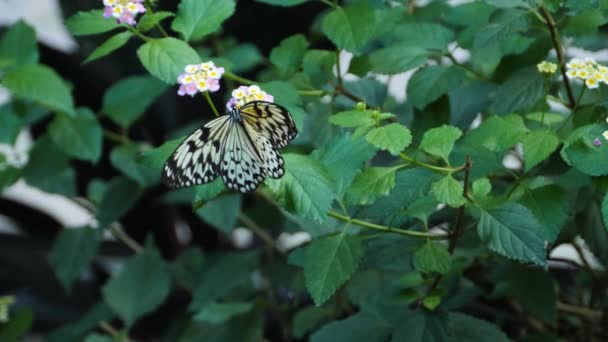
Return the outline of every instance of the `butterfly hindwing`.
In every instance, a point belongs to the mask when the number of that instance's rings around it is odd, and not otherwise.
[[[277,149],[283,148],[292,140],[296,137],[298,132],[293,119],[287,109],[279,105],[270,102],[262,101],[254,101],[246,104],[239,109],[242,117],[245,122],[253,127],[260,134],[269,139],[273,146]]]
[[[165,164],[163,171],[163,178],[166,184],[172,188],[178,188],[212,182],[220,174],[220,166],[222,147],[230,125],[230,118],[226,115],[211,121],[188,136],[177,148]]]

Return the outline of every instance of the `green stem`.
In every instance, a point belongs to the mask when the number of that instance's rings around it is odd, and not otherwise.
[[[249,85],[253,85],[257,82],[238,76],[231,72],[227,71],[226,71],[223,76],[229,79],[239,82],[243,84]]]
[[[125,24],[124,26],[135,35],[139,38],[145,42],[149,42],[152,38],[144,35],[135,28],[130,25]]]
[[[146,0],[144,3],[145,8],[149,15],[153,15],[153,11],[149,0]],[[156,26],[164,37],[169,37],[168,33],[165,30],[159,22],[157,22],[155,26]]]
[[[208,92],[205,92],[203,93],[205,98],[212,110],[216,117],[219,117],[220,115],[220,114],[214,104]]]
[[[129,138],[126,136],[118,134],[109,130],[103,130],[103,135],[110,140],[111,140],[115,142],[123,144],[127,144],[131,142]]]
[[[584,84],[579,94],[569,115],[568,116],[559,127],[557,131],[561,130],[570,120],[574,115],[576,112],[578,108],[582,98],[586,90],[586,88]]]
[[[442,167],[433,165],[416,160],[408,156],[403,153],[400,153],[400,157],[404,160],[416,165],[432,170],[440,172],[450,173],[457,172],[464,170],[465,166],[464,165],[456,168],[446,167]]]
[[[321,90],[298,90],[298,94],[302,96],[323,96],[327,93],[325,91]]]
[[[271,251],[276,249],[272,236],[256,223],[247,215],[243,213],[239,213],[239,220],[245,224],[246,226],[263,240],[267,248]]]
[[[440,235],[416,231],[402,229],[376,224],[360,220],[344,215],[338,213],[333,211],[328,211],[328,215],[346,222],[354,224],[370,229],[384,232],[389,233],[394,233],[403,235],[411,237],[429,239],[442,240],[449,239],[449,235]]]
[[[321,2],[333,8],[334,8],[338,7],[333,3],[327,0],[318,0]]]

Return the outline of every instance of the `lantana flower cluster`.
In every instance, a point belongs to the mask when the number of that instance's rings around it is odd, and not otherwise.
[[[272,102],[274,101],[274,97],[261,90],[259,86],[255,85],[249,86],[241,86],[232,92],[232,97],[226,105],[227,109],[231,112],[234,108],[238,109],[243,106],[247,103],[254,101],[263,101]]]
[[[588,58],[582,59],[574,58],[566,65],[567,69],[567,76],[572,79],[580,79],[584,81],[586,86],[590,89],[598,88],[601,83],[608,84],[608,67],[602,65],[598,63],[592,58]]]
[[[193,96],[200,91],[202,93],[206,91],[215,92],[220,89],[219,82],[225,71],[223,67],[216,67],[212,61],[208,61],[200,64],[187,65],[184,72],[179,76],[177,80],[180,85],[178,92],[178,95],[182,96],[187,95]]]
[[[117,18],[116,19],[119,24],[125,23],[129,25],[134,26],[136,23],[135,19],[138,14],[146,12],[144,5],[142,4],[144,0],[104,0],[103,2],[105,6],[104,13],[104,17],[108,18],[111,17]]]
[[[539,72],[549,74],[554,74],[557,70],[557,64],[545,61],[542,62],[536,65]]]

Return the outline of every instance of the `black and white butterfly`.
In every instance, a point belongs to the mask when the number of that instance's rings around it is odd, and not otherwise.
[[[192,133],[180,144],[164,165],[163,180],[172,189],[208,183],[220,176],[229,189],[245,193],[255,190],[266,177],[281,178],[284,174],[284,160],[278,151],[296,137],[298,131],[290,114],[284,107],[270,102],[254,101],[246,104],[239,109],[234,109],[226,115],[214,119]]]

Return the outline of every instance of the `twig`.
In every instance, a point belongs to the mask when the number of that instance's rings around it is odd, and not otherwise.
[[[356,102],[365,102],[365,100],[352,93],[345,88],[340,84],[339,84],[335,86],[335,88],[336,92],[341,94],[352,100]]]
[[[555,49],[562,77],[566,90],[569,101],[569,108],[574,108],[576,104],[569,79],[567,76],[567,72],[561,43],[554,19],[551,15],[546,9],[544,5],[540,5],[539,10],[542,17],[543,17],[549,31],[554,48]]]
[[[123,243],[128,247],[135,253],[141,253],[144,249],[138,242],[133,239],[122,229],[121,225],[116,222],[111,224],[110,229],[112,236]]]
[[[603,312],[596,310],[591,309],[570,304],[559,301],[556,303],[557,309],[567,313],[574,314],[578,315],[588,320],[593,321],[598,321],[602,320],[603,316]]]
[[[465,166],[465,165],[458,167],[459,168],[443,167],[437,166],[419,161],[408,156],[403,153],[400,153],[400,158],[406,161],[419,166],[432,170],[436,171],[449,173],[458,172],[464,170]]]
[[[277,250],[272,236],[256,223],[247,215],[243,213],[239,213],[239,220],[244,224],[252,231],[261,238],[269,250]]]
[[[130,340],[128,336],[123,335],[115,328],[109,323],[105,321],[100,321],[97,325],[99,328],[113,337],[113,339],[122,341],[123,342],[129,342]]]

